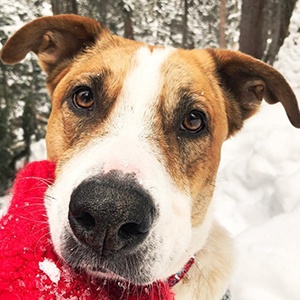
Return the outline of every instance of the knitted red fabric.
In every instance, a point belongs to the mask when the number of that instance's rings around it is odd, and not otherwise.
[[[86,274],[79,274],[75,273],[59,259],[54,252],[51,242],[44,203],[44,195],[48,184],[52,183],[54,179],[55,164],[48,161],[30,163],[18,174],[14,186],[14,195],[8,211],[0,221],[0,300],[24,300],[73,299],[90,300],[94,299],[109,300],[156,300],[170,300],[174,299],[173,295],[168,284],[164,282],[157,282],[150,286],[134,286],[126,282],[102,280],[90,277]]]

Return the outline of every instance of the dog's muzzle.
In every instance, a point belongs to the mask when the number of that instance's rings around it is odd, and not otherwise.
[[[157,212],[152,199],[148,192],[144,189],[140,185],[132,174],[123,174],[117,171],[113,171],[89,179],[84,181],[75,188],[71,195],[68,218],[72,230],[76,238],[82,243],[92,249],[100,256],[106,257],[117,252],[129,253],[135,250],[146,238],[150,231],[156,216]]]

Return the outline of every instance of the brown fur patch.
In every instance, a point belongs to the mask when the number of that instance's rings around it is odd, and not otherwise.
[[[176,50],[163,65],[162,72],[164,79],[164,83],[159,106],[159,110],[162,116],[160,126],[161,130],[157,134],[160,147],[163,151],[166,161],[166,167],[173,179],[180,188],[190,191],[194,200],[192,211],[193,211],[192,220],[194,226],[198,225],[202,223],[213,192],[216,173],[219,163],[221,145],[227,135],[227,128],[224,99],[217,82],[211,75],[214,69],[214,64],[209,55],[203,51],[198,51]],[[206,133],[196,138],[191,138],[178,135],[178,128],[183,117],[187,113],[193,109],[201,109],[208,115],[208,127]]]

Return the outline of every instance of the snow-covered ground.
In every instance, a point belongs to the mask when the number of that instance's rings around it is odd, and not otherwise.
[[[237,252],[237,260],[236,271],[231,284],[231,291],[235,300],[300,300],[300,130],[292,127],[287,118],[283,109],[279,103],[273,106],[263,104],[260,112],[246,123],[242,131],[224,144],[222,160],[218,177],[215,196],[216,208],[216,214],[220,221],[232,234],[235,240]],[[281,50],[276,66],[286,77],[296,92],[298,99],[300,99],[300,35],[298,31],[300,16],[300,1],[292,18],[291,33]],[[41,141],[34,151],[34,160],[44,158],[44,147]]]
[[[243,131],[234,138],[224,143],[223,156],[217,181],[217,189],[215,194],[217,214],[220,220],[234,236],[237,250],[237,264],[236,273],[232,282],[231,288],[234,299],[243,300],[287,300],[300,299],[300,161],[300,132],[289,124],[284,112],[280,106],[274,108],[264,104],[260,113],[247,122]],[[298,99],[300,94],[298,89]]]

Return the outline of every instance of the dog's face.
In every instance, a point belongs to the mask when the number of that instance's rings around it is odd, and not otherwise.
[[[180,50],[171,48],[155,47],[113,36],[96,22],[83,17],[63,15],[38,19],[21,29],[6,45],[2,51],[2,60],[12,63],[19,61],[30,49],[37,53],[42,67],[48,75],[48,87],[52,97],[52,109],[47,132],[47,147],[49,159],[57,162],[56,182],[49,188],[46,203],[52,240],[57,253],[67,262],[76,268],[82,268],[102,276],[117,276],[141,284],[165,278],[179,270],[191,255],[195,254],[206,242],[212,220],[211,202],[222,143],[230,136],[242,127],[243,120],[255,113],[263,97],[270,103],[282,102],[294,127],[300,127],[299,109],[294,94],[282,76],[272,68],[246,55],[224,50]],[[21,36],[25,42],[16,47]]]
[[[101,51],[101,43],[77,59],[53,92],[53,110],[47,136],[49,144],[58,144],[54,149],[63,149],[59,154],[57,179],[50,193],[58,201],[49,203],[48,211],[53,241],[59,252],[71,264],[86,265],[90,270],[107,269],[128,279],[143,283],[166,277],[178,270],[204,243],[211,220],[209,205],[213,190],[214,179],[219,162],[220,148],[228,133],[224,101],[219,91],[214,88],[217,84],[217,80],[203,74],[212,72],[209,62],[205,73],[193,65],[190,59],[199,61],[203,67],[210,59],[209,54],[187,56],[185,52],[162,48],[152,48],[142,45],[126,45]]]

